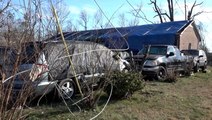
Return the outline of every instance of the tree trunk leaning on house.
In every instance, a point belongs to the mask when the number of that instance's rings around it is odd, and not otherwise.
[[[74,72],[71,67],[71,64],[72,64],[77,75],[78,74],[88,74],[99,73],[103,73],[107,72],[111,70],[119,70],[118,62],[113,58],[114,53],[109,49],[102,45],[96,43],[81,41],[77,41],[73,42],[67,42],[69,52],[72,63],[70,63],[69,62],[63,43],[48,43],[45,48],[44,50],[44,54],[49,57],[47,59],[49,66],[50,73],[53,79],[53,80],[64,79],[68,77],[73,77],[74,73]]]

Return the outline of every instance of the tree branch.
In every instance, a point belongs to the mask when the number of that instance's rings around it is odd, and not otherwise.
[[[11,0],[9,0],[6,5],[1,11],[0,9],[0,16],[10,5]]]
[[[201,11],[199,12],[195,13],[197,14],[192,15],[192,19],[195,19],[193,18],[203,13],[205,13],[205,11]]]
[[[157,14],[157,15],[159,18],[161,23],[163,23],[163,18],[162,17],[160,8],[157,6],[157,1],[156,0],[152,1],[154,0],[150,0],[151,3],[149,3],[154,5],[153,11],[154,10]]]
[[[202,13],[204,12],[198,12],[198,14],[194,14],[192,17],[193,10],[194,8],[203,4],[203,2],[199,3],[196,3],[196,0],[195,1],[190,10],[188,13],[188,18],[187,16],[188,20],[190,20],[194,18],[194,17],[201,14]]]
[[[128,0],[126,0],[128,4],[133,8],[133,11],[132,11],[133,16],[138,17],[138,18],[142,18],[144,21],[150,22],[150,23],[153,23],[152,21],[150,21],[141,9],[141,6],[138,7],[138,9],[135,9],[134,6]],[[141,11],[142,15],[139,14]],[[134,13],[134,11],[136,12]],[[142,16],[143,15],[143,16]]]
[[[173,0],[167,0],[168,5],[169,15],[168,14],[164,14],[171,20],[169,21],[174,21],[174,11],[173,4]]]

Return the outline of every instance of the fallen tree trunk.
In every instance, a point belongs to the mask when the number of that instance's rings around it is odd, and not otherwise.
[[[64,79],[68,77],[72,77],[74,75],[74,71],[75,71],[76,74],[80,74],[91,75],[97,73],[104,73],[112,70],[121,70],[119,62],[119,60],[115,60],[114,57],[115,53],[106,47],[102,45],[96,43],[83,41],[76,41],[72,42],[67,42],[68,49],[70,57],[69,55],[68,57],[64,44],[61,42],[51,43],[47,43],[44,50],[44,54],[46,55],[46,59],[48,63],[49,67],[50,74],[54,80]],[[69,62],[69,61],[69,56],[71,60],[71,62]],[[73,72],[72,65],[74,69],[74,70]]]

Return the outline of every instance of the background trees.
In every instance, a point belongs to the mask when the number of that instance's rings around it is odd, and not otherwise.
[[[194,1],[192,5],[193,6],[188,6],[187,0],[184,0],[183,5],[184,3],[184,6],[180,8],[179,7],[180,1],[178,0],[166,0],[166,2],[162,4],[166,4],[166,6],[161,6],[161,1],[155,0],[148,0],[150,1],[149,5],[152,6],[154,13],[155,11],[155,16],[153,16],[154,18],[157,17],[160,22],[161,23],[171,21],[175,21],[175,17],[177,17],[177,9],[185,10],[184,11],[184,20],[192,20],[197,16],[203,13],[204,13],[204,11],[200,11],[194,12],[194,11],[197,7],[202,5],[204,3],[202,2],[197,2],[197,0]],[[142,8],[142,3],[136,7],[134,8],[131,4],[128,0],[126,0],[130,6],[132,6],[132,15],[136,17],[142,18],[142,19],[151,23],[151,22],[155,22],[151,20],[152,19],[147,18],[145,12]]]

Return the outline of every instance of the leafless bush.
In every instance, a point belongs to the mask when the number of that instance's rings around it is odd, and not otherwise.
[[[1,48],[0,52],[1,56],[0,65],[1,80],[0,85],[0,119],[22,119],[24,116],[23,111],[23,107],[25,107],[29,97],[32,95],[33,87],[30,83],[26,84],[23,86],[18,86],[22,88],[20,92],[16,92],[14,88],[14,83],[15,79],[21,79],[21,82],[29,80],[29,75],[30,69],[21,72],[19,67],[23,61],[27,61],[31,58],[33,59],[37,59],[37,56],[31,55],[30,58],[24,54],[26,45],[26,43],[31,41],[35,41],[37,21],[37,18],[33,17],[37,11],[31,10],[32,4],[28,4],[24,6],[11,6],[11,0],[7,1],[2,0],[0,4],[2,3],[3,9],[0,8],[0,37],[1,45],[0,43]],[[16,14],[13,14],[17,7],[20,10],[26,10],[27,12],[23,14],[23,19],[18,19],[20,20],[15,19]],[[36,52],[39,53],[39,50]]]
[[[174,68],[173,68],[168,70],[168,74],[166,75],[168,75],[166,81],[171,82],[176,82],[177,81],[177,77],[179,73],[178,74]]]
[[[33,93],[34,91],[34,87],[32,84],[33,81],[30,81],[30,72],[34,70],[30,68],[23,71],[19,70],[22,62],[26,62],[29,60],[34,60],[33,63],[37,62],[38,59],[41,52],[38,42],[58,33],[58,32],[63,33],[59,30],[60,26],[60,23],[55,21],[56,16],[50,14],[44,19],[43,12],[47,12],[47,7],[44,8],[42,5],[48,3],[41,0],[31,0],[27,1],[23,0],[23,6],[15,6],[11,7],[6,5],[4,11],[0,11],[0,17],[1,21],[0,26],[1,27],[0,32],[1,45],[5,48],[2,52],[3,59],[0,64],[0,72],[1,76],[0,89],[0,119],[23,119],[27,116],[24,112],[24,107],[26,107],[28,102],[35,97]],[[77,105],[80,102],[87,105],[92,108],[96,106],[109,79],[105,76],[101,75],[98,77],[92,75],[98,71],[100,71],[105,74],[110,75],[112,71],[117,69],[116,65],[118,61],[113,59],[114,52],[111,51],[102,46],[100,47],[95,43],[90,45],[86,44],[83,46],[74,47],[70,45],[66,47],[66,42],[56,44],[57,48],[51,43],[46,46],[44,47],[51,48],[47,46],[51,44],[55,49],[49,49],[46,51],[44,50],[52,60],[47,60],[49,63],[49,79],[58,83],[54,87],[60,90],[60,89],[58,80],[65,79],[65,77],[72,77],[77,85],[79,81],[79,85],[75,86],[80,90],[81,88],[81,99],[77,102],[73,103],[73,105]],[[16,79],[20,79],[20,82],[27,81],[19,92],[14,91],[14,82],[16,82]],[[35,47],[33,55],[29,56],[25,54],[29,41]],[[85,74],[91,75],[90,80],[91,83],[96,83],[97,81],[99,86],[95,87],[91,84],[87,82],[85,82],[83,78]],[[16,9],[20,9],[20,11],[26,11],[23,13],[18,13],[24,18],[17,20],[15,16],[12,11],[19,11]],[[57,9],[55,13],[59,14],[60,21],[63,21],[67,14],[63,14],[62,10]],[[69,107],[63,97],[62,100],[69,110]],[[112,26],[109,18],[108,23]],[[108,99],[106,105],[110,99],[111,94]],[[121,35],[117,29],[116,31]],[[68,99],[72,101],[72,98]],[[59,6],[57,2],[55,3]],[[77,78],[79,80],[77,83]],[[111,93],[112,95],[112,88]]]
[[[33,81],[29,81],[29,77],[30,69],[26,69],[22,71],[19,66],[24,65],[22,64],[37,59],[37,55],[34,54],[28,57],[25,53],[26,49],[25,51],[26,44],[21,44],[22,49],[16,49],[9,47],[11,48],[6,47],[6,48],[1,47],[1,52],[5,53],[7,54],[1,54],[1,57],[5,58],[1,62],[2,67],[1,68],[1,74],[0,93],[1,93],[0,100],[0,115],[1,113],[0,118],[3,119],[14,119],[18,118],[19,119],[23,117],[23,107],[25,107],[28,100],[28,98],[33,98],[33,96],[34,86],[30,83]],[[26,83],[24,84],[19,84],[15,86],[14,85],[15,82]],[[16,91],[18,89],[21,91]],[[17,52],[19,51],[20,53]],[[16,80],[18,79],[19,81]]]

